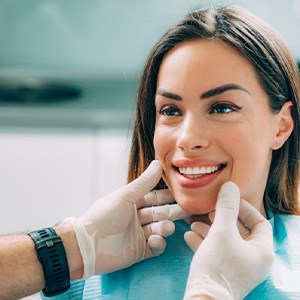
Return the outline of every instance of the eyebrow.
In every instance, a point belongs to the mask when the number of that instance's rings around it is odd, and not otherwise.
[[[251,95],[251,93],[246,89],[240,85],[232,83],[228,84],[226,84],[207,91],[202,94],[201,93],[200,99],[206,99],[223,93],[229,90],[240,90],[245,92]],[[179,101],[183,100],[182,99],[182,97],[178,95],[167,91],[163,89],[158,89],[156,93],[156,95],[160,95],[164,97]]]

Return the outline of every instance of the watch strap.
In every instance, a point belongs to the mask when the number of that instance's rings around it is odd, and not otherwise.
[[[69,289],[70,285],[70,274],[65,249],[60,237],[59,237],[54,229],[50,227],[30,232],[28,234],[34,242],[37,256],[42,266],[44,274],[45,282],[45,287],[43,290],[44,296],[54,296],[64,292]]]

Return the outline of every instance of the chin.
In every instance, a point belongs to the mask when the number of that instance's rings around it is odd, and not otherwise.
[[[178,205],[186,212],[194,215],[205,214],[209,213],[215,210],[216,203],[216,199],[205,200],[205,202],[202,201],[198,199],[193,199],[189,198],[187,199],[181,196],[174,197]]]

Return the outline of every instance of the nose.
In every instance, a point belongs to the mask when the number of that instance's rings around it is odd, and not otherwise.
[[[180,131],[178,135],[177,142],[177,147],[183,151],[189,152],[190,151],[198,151],[207,148],[209,145],[209,140],[208,136],[209,130],[203,121],[199,120],[199,116],[197,117],[187,117],[181,125],[182,125],[179,130]]]

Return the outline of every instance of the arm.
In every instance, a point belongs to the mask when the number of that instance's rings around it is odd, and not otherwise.
[[[153,191],[149,193],[161,178],[162,169],[159,163],[155,162],[137,179],[123,188],[97,201],[78,219],[70,218],[65,220],[54,228],[64,244],[66,252],[71,279],[87,278],[95,274],[106,273],[121,269],[147,258],[159,255],[163,252],[166,246],[165,237],[174,232],[174,225],[171,220],[185,217],[187,214],[176,206],[164,205],[175,201],[168,190]],[[0,299],[15,299],[36,293],[45,287],[44,276],[42,267],[37,257],[32,239],[26,235],[8,236],[0,237]]]
[[[36,255],[33,243],[30,237],[25,235],[21,235],[17,236],[8,236],[0,237],[0,299],[13,299],[23,297],[37,292],[42,289],[44,285],[43,272]]]
[[[0,237],[0,299],[14,299],[24,297],[38,292],[44,288],[44,277],[42,267],[37,257],[33,241],[29,236],[24,234],[25,235],[7,236]],[[81,278],[83,270],[82,259],[77,244],[75,234],[71,225],[66,224],[62,224],[55,227],[57,233],[63,241],[66,252],[70,271],[71,279],[76,279]]]

